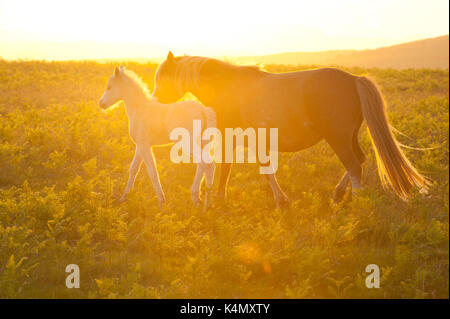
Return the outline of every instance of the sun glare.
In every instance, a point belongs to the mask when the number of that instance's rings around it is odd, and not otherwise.
[[[148,57],[162,57],[169,48],[180,54],[184,53],[216,56],[265,54],[292,51],[312,51],[338,49],[362,49],[379,47],[448,33],[448,2],[439,0],[423,1],[384,1],[371,2],[350,0],[313,2],[309,1],[170,1],[126,1],[56,1],[47,0],[38,2],[24,1],[0,1],[0,56],[7,59],[22,58],[53,59],[87,59]],[[423,23],[417,24],[417,19]]]
[[[386,299],[390,306],[404,299],[449,299],[449,0],[179,0],[0,0],[0,304],[12,300],[16,314],[20,300],[45,300],[45,308],[54,299],[143,299],[148,315],[162,312],[169,318],[290,318],[310,304],[315,310],[335,309],[339,301],[376,299],[377,304]],[[327,308],[327,299],[338,299]]]

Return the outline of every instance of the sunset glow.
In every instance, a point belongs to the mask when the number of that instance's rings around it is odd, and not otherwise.
[[[360,1],[352,0],[338,1],[206,1],[92,1],[2,1],[0,3],[0,57],[8,59],[24,58],[29,59],[68,59],[139,58],[162,57],[170,49],[179,54],[183,53],[220,56],[266,54],[291,51],[308,51],[373,48],[442,35],[448,33],[449,2],[444,0],[416,1]]]
[[[167,318],[289,318],[302,315],[308,305],[313,311],[336,308],[351,313],[360,299],[367,310],[372,298],[381,314],[381,304],[405,306],[408,300],[433,299],[433,307],[449,298],[449,0],[209,0],[0,0],[0,302],[14,311],[43,299],[47,312],[53,299],[81,299],[80,306],[101,303],[127,307],[129,299],[146,299],[141,303],[150,317],[163,312]]]

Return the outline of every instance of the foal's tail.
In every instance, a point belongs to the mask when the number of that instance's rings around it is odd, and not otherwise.
[[[216,127],[217,124],[216,115],[215,111],[210,107],[205,107],[204,109],[206,120],[206,128],[212,128]]]
[[[205,122],[205,130],[209,128],[216,128],[217,124],[216,113],[211,107],[205,107],[201,109],[203,109],[203,113]],[[213,151],[214,153],[215,143],[215,132],[209,132],[214,135],[207,135],[211,138],[208,140],[204,140],[204,142],[208,143],[203,147],[208,147],[207,151],[210,155],[210,157]]]
[[[430,182],[416,170],[401,150],[399,145],[392,132],[388,122],[385,104],[381,93],[377,87],[372,81],[365,77],[358,77],[356,80],[356,86],[360,97],[362,112],[368,126],[372,142],[374,146],[379,174],[383,187],[392,189],[401,199],[406,200],[410,195],[412,187],[416,186],[425,191],[429,188]]]

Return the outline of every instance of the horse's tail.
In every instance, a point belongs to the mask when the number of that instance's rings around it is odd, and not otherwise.
[[[369,131],[375,151],[378,171],[383,187],[392,189],[401,199],[406,200],[410,195],[412,187],[416,186],[425,191],[429,188],[430,182],[416,170],[404,154],[393,134],[389,125],[387,116],[385,103],[380,91],[372,81],[365,77],[356,77],[356,86],[360,97],[362,113],[368,126]]]

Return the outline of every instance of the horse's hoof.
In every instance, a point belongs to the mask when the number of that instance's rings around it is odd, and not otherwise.
[[[359,197],[362,189],[361,187],[359,188],[352,188],[350,199],[353,200],[353,199],[358,197],[358,195]]]
[[[339,204],[343,199],[346,192],[345,193],[345,188],[344,190],[337,188],[336,188],[334,192],[333,199],[333,201],[335,205]]]
[[[212,201],[211,197],[212,197],[210,193],[208,191],[204,199],[203,208],[203,212],[206,212],[212,205]]]
[[[192,193],[191,197],[192,199],[193,206],[197,208],[200,206],[201,202],[200,198],[198,193]]]
[[[226,198],[225,192],[222,192],[218,191],[215,195],[215,200],[219,201],[223,201],[227,199]]]
[[[118,195],[114,195],[110,198],[112,199],[112,204],[114,205],[118,205],[120,204],[125,200],[121,200],[123,199],[123,196],[119,197]]]
[[[279,208],[286,208],[290,206],[290,201],[289,197],[285,194],[284,193],[280,195],[276,201],[276,207]]]
[[[162,210],[165,206],[166,202],[165,199],[161,199],[163,200],[158,200],[158,205],[160,210]]]

